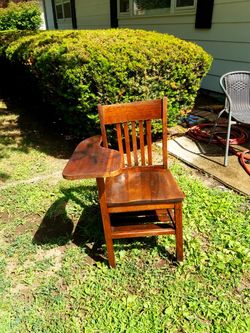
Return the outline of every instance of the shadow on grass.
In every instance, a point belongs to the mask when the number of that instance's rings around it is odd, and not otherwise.
[[[58,245],[60,246],[65,245],[71,241],[78,246],[83,248],[89,257],[90,257],[95,261],[104,261],[103,252],[102,248],[104,243],[101,219],[98,204],[94,202],[89,204],[85,204],[86,201],[94,201],[94,197],[96,192],[96,186],[80,186],[69,189],[63,189],[62,192],[64,196],[53,203],[46,213],[40,225],[33,238],[33,243],[40,245],[46,244],[53,245]],[[82,214],[76,223],[67,215],[67,206],[70,201],[80,206],[82,209]]]
[[[45,105],[37,107],[33,106],[32,109],[28,106],[20,105],[9,101],[7,103],[8,113],[5,109],[4,115],[17,115],[17,124],[9,123],[5,124],[5,126],[1,126],[0,131],[0,142],[6,146],[10,146],[10,151],[20,151],[26,153],[28,153],[30,147],[60,159],[68,159],[73,151],[77,143],[79,143],[80,139],[65,134],[61,127],[59,120],[52,119],[49,107]],[[17,146],[13,144],[17,142]],[[1,111],[0,114],[4,114]]]
[[[62,246],[70,242],[78,246],[83,248],[87,255],[95,262],[107,262],[104,249],[105,242],[104,238],[99,206],[96,200],[96,186],[78,186],[78,187],[67,189],[61,189],[64,196],[53,203],[46,213],[40,225],[33,238],[33,243],[40,245],[48,244]],[[174,256],[170,253],[161,245],[157,241],[157,237],[142,237],[144,238],[121,239],[115,240],[114,245],[116,251],[137,249],[141,250],[156,247],[161,258],[165,260],[173,262],[175,260]],[[78,204],[82,209],[82,214],[76,223],[67,215],[67,205],[70,205],[70,200],[73,205]]]
[[[48,210],[43,218],[41,224],[35,234],[33,240],[33,242],[39,245],[46,244],[51,244],[64,245],[71,239],[71,235],[74,227],[73,223],[67,215],[66,208],[67,202],[67,198],[63,197],[54,202]]]
[[[0,101],[5,103],[6,108],[1,107],[0,103],[0,117],[16,115],[18,119],[9,119],[0,126],[0,143],[6,146],[10,146],[9,150],[13,150],[27,152],[29,148],[34,148],[54,157],[65,159],[69,158],[76,145],[82,139],[68,135],[67,130],[58,116],[55,115],[55,110],[44,102],[35,85],[33,87],[29,81],[22,82],[26,76],[18,78],[17,82],[13,81],[14,73],[4,71],[4,64],[0,64],[0,68],[3,73],[2,80],[0,83]],[[12,145],[16,142],[16,145]]]
[[[10,175],[4,172],[1,172],[0,170],[0,182],[4,182],[7,181],[10,177]],[[1,154],[0,157],[1,159]]]

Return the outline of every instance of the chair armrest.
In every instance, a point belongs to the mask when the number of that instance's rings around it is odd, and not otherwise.
[[[98,178],[115,176],[121,173],[122,165],[122,157],[120,152],[112,149],[101,147],[102,137],[100,136],[94,136],[80,142],[73,153],[70,159],[65,167],[63,171],[63,178],[68,179],[75,180],[73,179],[94,178]]]

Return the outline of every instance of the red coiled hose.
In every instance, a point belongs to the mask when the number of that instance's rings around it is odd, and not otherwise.
[[[222,124],[218,125],[215,132],[212,140],[210,140],[211,134],[211,130],[208,129],[212,127],[213,129],[214,125],[210,123],[204,123],[206,124],[201,124],[193,126],[188,130],[187,135],[194,139],[201,141],[206,142],[217,144],[218,142],[224,145],[226,144],[226,140],[219,135],[227,133],[227,125]],[[250,153],[249,149],[243,152],[236,151],[231,145],[235,144],[238,145],[243,143],[248,140],[248,133],[239,126],[235,125],[231,127],[231,137],[229,141],[229,148],[231,152],[238,156],[241,164],[244,168],[246,172],[250,175],[250,166],[247,165],[248,161],[250,161],[250,155],[248,156],[246,155]]]

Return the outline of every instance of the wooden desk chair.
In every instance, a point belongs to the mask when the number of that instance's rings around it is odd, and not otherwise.
[[[81,142],[77,147],[63,172],[64,179],[96,178],[97,182],[102,220],[108,255],[108,260],[111,267],[115,267],[115,260],[113,244],[113,239],[174,234],[176,238],[176,257],[179,262],[183,260],[182,211],[182,203],[184,196],[168,168],[167,163],[167,99],[154,100],[121,104],[98,106],[102,136],[92,137]],[[162,154],[163,160],[160,165],[153,165],[151,125],[151,120],[160,119],[162,126]],[[116,130],[119,151],[108,148],[106,125],[114,125]],[[125,213],[134,214],[140,216],[136,223],[132,217],[127,220],[125,224],[119,225],[116,220]],[[153,212],[156,219],[154,223],[141,223],[141,217],[151,216]],[[113,216],[114,223],[110,221]],[[103,141],[103,147],[100,146]]]

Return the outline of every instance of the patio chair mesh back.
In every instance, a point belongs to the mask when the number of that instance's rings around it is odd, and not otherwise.
[[[225,107],[225,111],[230,112],[232,117],[237,121],[249,124],[250,122],[250,72],[243,71],[237,72],[231,72],[226,74],[222,76],[220,82],[223,89],[226,95]]]

